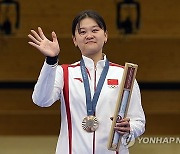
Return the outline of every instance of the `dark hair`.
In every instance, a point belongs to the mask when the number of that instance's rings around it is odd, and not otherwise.
[[[100,28],[104,30],[105,32],[106,30],[106,25],[104,20],[102,16],[99,15],[96,11],[90,10],[87,10],[80,12],[74,19],[72,23],[72,35],[75,36],[75,31],[77,26],[78,30],[80,26],[80,21],[83,19],[88,17],[94,19]]]

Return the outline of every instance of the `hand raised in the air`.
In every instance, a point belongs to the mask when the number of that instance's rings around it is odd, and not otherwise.
[[[45,36],[41,28],[39,26],[38,28],[38,34],[36,31],[32,30],[31,31],[32,34],[29,34],[28,36],[31,40],[32,41],[27,42],[31,45],[36,48],[42,53],[46,56],[54,57],[58,55],[60,51],[60,49],[56,34],[54,33],[56,32],[52,32],[52,41],[48,40]]]

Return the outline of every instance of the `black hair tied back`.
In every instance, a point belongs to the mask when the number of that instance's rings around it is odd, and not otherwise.
[[[85,18],[89,18],[87,17],[94,19],[100,28],[104,30],[105,31],[107,30],[106,27],[105,21],[104,21],[103,17],[99,15],[96,11],[90,10],[86,10],[81,12],[74,18],[74,19],[72,23],[72,35],[75,36],[75,31],[77,26],[78,30],[80,26],[80,21],[84,19]]]

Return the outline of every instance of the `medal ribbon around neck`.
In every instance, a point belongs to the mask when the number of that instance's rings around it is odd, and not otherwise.
[[[91,99],[91,95],[89,81],[86,69],[85,64],[83,59],[81,59],[80,63],[81,71],[83,79],[84,87],[85,88],[86,100],[87,113],[88,117],[90,115],[94,115],[95,111],[95,110],[99,96],[102,89],[102,87],[104,83],[106,76],[108,72],[109,66],[109,61],[106,59],[105,65],[102,72],[100,77],[94,94],[93,97],[92,102]]]

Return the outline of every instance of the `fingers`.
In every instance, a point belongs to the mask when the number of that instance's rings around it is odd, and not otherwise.
[[[39,41],[36,39],[30,34],[28,36],[32,41],[38,45],[40,45],[40,41]]]
[[[122,135],[129,133],[130,133],[130,129],[128,128],[115,128],[115,131]]]
[[[130,120],[129,118],[123,118],[125,119],[118,120],[116,123],[115,128],[114,126],[115,131],[116,131],[122,135],[126,134],[124,133],[129,133],[130,131],[130,122],[129,124]]]
[[[38,27],[38,31],[40,36],[42,40],[46,39],[46,38],[41,28],[42,27]]]
[[[118,122],[116,123],[116,127],[130,127],[130,123],[127,121],[123,121],[125,122]]]
[[[31,32],[33,34],[33,37],[34,39],[32,40],[37,43],[38,40],[40,42],[43,40],[46,39],[46,38],[42,30],[40,27],[38,27],[38,33],[35,30],[31,30]],[[30,37],[32,39],[32,37]],[[38,34],[38,33],[40,33]],[[31,36],[32,36],[32,35]],[[35,40],[36,40],[36,41]]]
[[[40,51],[45,55],[58,55],[60,50],[59,48],[59,44],[55,32],[52,32],[52,35],[53,41],[51,41],[45,37],[45,36],[41,28],[39,26],[38,28],[38,32],[34,31],[36,30],[31,30],[31,33],[33,33],[28,35],[28,37],[32,40],[28,42],[30,45],[36,48]]]
[[[34,35],[29,34],[28,36],[34,43],[39,44],[40,44],[41,41],[47,39],[44,34],[41,28],[42,27],[38,27],[38,34],[35,30],[31,30],[31,33]],[[57,42],[57,40],[58,42],[57,37],[54,31],[52,33],[53,42]]]
[[[114,128],[114,130],[122,135],[124,135],[126,133],[130,133],[130,125],[128,124],[117,123]]]
[[[31,33],[34,35],[35,39],[39,41],[40,42],[44,39],[40,38],[39,34],[37,34],[37,32],[33,30],[31,30]]]
[[[28,43],[39,50],[40,50],[40,46],[32,42],[28,42]]]
[[[130,118],[123,118],[125,119],[121,119],[120,122],[127,122],[125,121],[130,122]]]
[[[57,37],[55,32],[53,30],[52,34],[53,42],[57,42]]]

